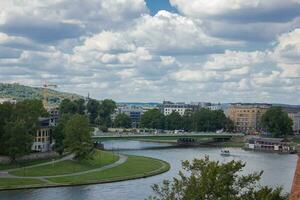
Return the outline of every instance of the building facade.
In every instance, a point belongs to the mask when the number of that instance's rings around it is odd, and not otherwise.
[[[36,134],[34,137],[34,141],[31,148],[32,151],[42,152],[46,152],[51,150],[51,142],[52,144],[51,138],[52,132],[52,128],[50,124],[50,118],[39,118],[39,125],[37,129]]]
[[[145,112],[143,108],[144,107],[129,105],[118,105],[118,107],[115,112],[112,116],[113,121],[117,115],[120,114],[125,114],[130,117],[130,118],[132,122],[132,127],[134,128],[138,128],[140,125],[141,117],[144,112]]]
[[[293,123],[293,131],[295,135],[299,135],[300,133],[300,111],[289,111],[288,114],[288,116],[292,119]]]
[[[268,104],[232,104],[228,109],[228,117],[234,122],[235,130],[235,131],[240,132],[251,134],[254,134],[261,131],[262,130],[261,123],[261,119],[262,115],[267,111],[267,109],[272,106]]]
[[[186,103],[181,102],[175,103],[168,101],[164,101],[162,105],[161,106],[161,112],[166,116],[172,113],[173,112],[177,112],[182,116],[188,111],[194,111],[198,105],[184,104]]]

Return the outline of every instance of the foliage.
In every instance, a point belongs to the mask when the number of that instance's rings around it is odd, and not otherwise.
[[[7,121],[11,118],[13,107],[13,105],[9,103],[3,103],[5,104],[0,104],[0,147],[4,147],[3,146],[4,139],[2,138],[5,131],[5,125]],[[2,151],[5,149],[1,148],[0,149],[0,154],[5,152]]]
[[[187,171],[188,173],[179,172],[179,178],[173,178],[173,181],[164,181],[162,187],[156,184],[152,187],[156,196],[150,197],[147,199],[152,200],[230,200],[287,200],[289,196],[282,194],[282,188],[277,188],[273,189],[268,187],[261,187],[258,183],[261,177],[262,172],[245,175],[240,175],[240,173],[245,166],[241,161],[232,161],[223,164],[216,161],[210,161],[208,157],[203,158],[205,159],[194,159],[192,163],[185,161],[182,163],[183,169]]]
[[[75,158],[79,160],[85,159],[89,157],[93,151],[93,145],[91,137],[91,129],[89,126],[89,122],[87,117],[82,115],[76,114],[72,116],[65,126],[64,129],[65,140],[64,141],[64,146],[71,152],[75,154]]]
[[[5,103],[0,106],[0,147],[0,153],[11,156],[13,160],[19,156],[28,154],[30,152],[32,141],[33,137],[29,137],[35,135],[38,124],[38,118],[49,115],[44,108],[41,100],[25,100],[19,102],[16,104]],[[13,131],[18,131],[18,133],[13,134]]]
[[[178,130],[183,128],[183,117],[181,117],[181,115],[177,112],[172,112],[171,114],[166,116],[165,119],[165,128],[168,130]]]
[[[124,113],[120,113],[122,114],[118,114],[115,119],[114,122],[114,126],[120,128],[130,128],[131,126],[131,124],[132,122],[130,117]]]
[[[141,127],[146,128],[160,129],[164,129],[165,121],[165,117],[159,110],[155,109],[152,109],[147,111],[142,115],[141,120]]]
[[[41,100],[23,100],[25,101],[18,102],[14,108],[12,115],[12,120],[14,121],[19,120],[24,122],[26,127],[28,131],[31,135],[35,135],[38,123],[38,118],[41,117],[45,117],[50,116],[44,108]]]
[[[12,121],[14,122],[10,122],[6,123],[5,127],[5,131],[3,135],[3,139],[4,143],[3,145],[4,151],[6,155],[10,156],[13,161],[18,157],[28,154],[31,150],[31,146],[33,141],[33,137],[28,133],[25,123],[20,121]]]
[[[97,121],[100,126],[112,127],[111,115],[115,110],[117,108],[116,104],[113,100],[109,99],[106,99],[102,101],[101,102],[98,109],[98,121]]]
[[[61,155],[64,151],[65,147],[64,142],[65,137],[64,130],[65,126],[71,117],[72,115],[67,113],[67,114],[65,113],[61,115],[59,121],[57,125],[54,129],[53,132],[53,139],[55,140],[54,149],[55,151]]]
[[[42,100],[43,98],[43,88],[26,86],[18,84],[14,84],[0,83],[0,97],[12,98],[17,100],[18,101],[22,101],[26,99],[35,99]],[[74,99],[83,98],[79,95],[70,93],[63,92],[60,92],[50,89],[48,89],[50,103],[58,103],[63,99]]]
[[[88,103],[87,104],[87,110],[89,114],[89,119],[91,124],[95,124],[95,121],[98,115],[98,110],[100,105],[98,101],[93,99],[89,99]]]
[[[287,113],[283,111],[281,107],[271,107],[264,113],[261,119],[261,123],[263,128],[267,131],[271,133],[272,133],[273,137],[285,137],[292,134],[293,130],[292,131],[293,122],[289,117]]]

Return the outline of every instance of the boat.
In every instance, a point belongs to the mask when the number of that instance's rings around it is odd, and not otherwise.
[[[221,156],[230,156],[230,151],[228,150],[221,150]]]

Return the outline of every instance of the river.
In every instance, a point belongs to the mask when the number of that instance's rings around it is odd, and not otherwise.
[[[227,162],[233,159],[246,162],[246,166],[243,173],[251,173],[249,172],[264,170],[264,173],[261,182],[262,185],[276,186],[277,185],[283,186],[285,192],[290,191],[292,181],[297,159],[297,155],[283,155],[245,151],[239,148],[229,148],[232,155],[229,157],[222,157],[220,154],[220,148],[206,148],[202,147],[184,148],[175,148],[177,147],[157,149],[160,147],[165,147],[167,144],[133,141],[113,141],[105,143],[105,149],[112,149],[117,152],[135,155],[139,155],[152,157],[164,160],[170,163],[171,167],[170,171],[163,174],[147,178],[122,182],[81,186],[26,190],[6,191],[0,192],[0,200],[75,200],[141,200],[152,194],[151,185],[156,183],[160,183],[165,179],[170,179],[178,174],[178,171],[181,170],[181,160],[191,160],[194,158],[202,158],[207,154],[211,159],[223,162]],[[151,149],[152,146],[156,148]]]

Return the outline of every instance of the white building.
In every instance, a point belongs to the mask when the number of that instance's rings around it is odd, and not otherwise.
[[[296,112],[288,112],[288,116],[292,119],[293,123],[293,130],[294,134],[300,134],[300,111]]]
[[[165,116],[171,114],[173,112],[178,112],[182,117],[187,111],[191,111],[193,110],[193,106],[192,105],[179,102],[180,103],[175,103],[167,101],[164,101],[161,107],[162,111]]]

